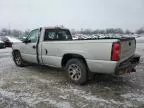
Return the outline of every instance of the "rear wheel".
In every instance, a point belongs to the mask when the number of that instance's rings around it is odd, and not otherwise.
[[[74,58],[75,59],[71,59],[67,62],[66,67],[67,73],[70,80],[72,82],[76,84],[82,84],[86,83],[87,79],[87,68],[85,63],[82,59],[78,59]]]
[[[23,60],[19,51],[14,51],[13,53],[13,57],[14,61],[17,66],[21,67],[25,66],[25,64]]]

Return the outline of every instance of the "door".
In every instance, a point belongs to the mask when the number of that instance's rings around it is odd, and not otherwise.
[[[42,48],[42,56],[43,64],[55,67],[61,67],[61,58],[62,60],[61,54],[61,50],[65,50],[61,48],[65,47],[65,44],[61,44],[63,43],[63,41],[71,40],[71,36],[69,31],[67,30],[61,29],[55,30],[57,29],[46,29],[45,32],[44,37],[44,41],[43,41],[41,46]]]
[[[22,43],[24,44],[20,47],[22,58],[27,61],[33,63],[38,63],[37,58],[37,46],[36,48],[39,34],[39,29],[34,29],[36,30],[32,30],[29,34],[26,40],[28,41],[26,43]]]

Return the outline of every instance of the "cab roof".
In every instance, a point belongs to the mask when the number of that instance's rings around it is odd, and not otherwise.
[[[62,27],[42,27],[40,28],[49,29],[60,29],[65,30],[69,30],[69,29]]]

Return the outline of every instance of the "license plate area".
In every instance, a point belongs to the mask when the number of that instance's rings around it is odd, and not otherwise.
[[[140,56],[136,55],[135,56],[120,64],[117,69],[116,71],[116,75],[120,75],[127,74],[132,72],[136,72],[135,68],[137,64],[138,64],[140,60]]]
[[[123,69],[119,70],[118,75],[129,74],[135,71],[131,71],[135,69],[131,68],[126,68],[128,69]]]

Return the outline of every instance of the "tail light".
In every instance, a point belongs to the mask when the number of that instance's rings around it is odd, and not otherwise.
[[[112,46],[112,50],[111,59],[113,61],[118,61],[120,58],[120,42],[114,42]]]

